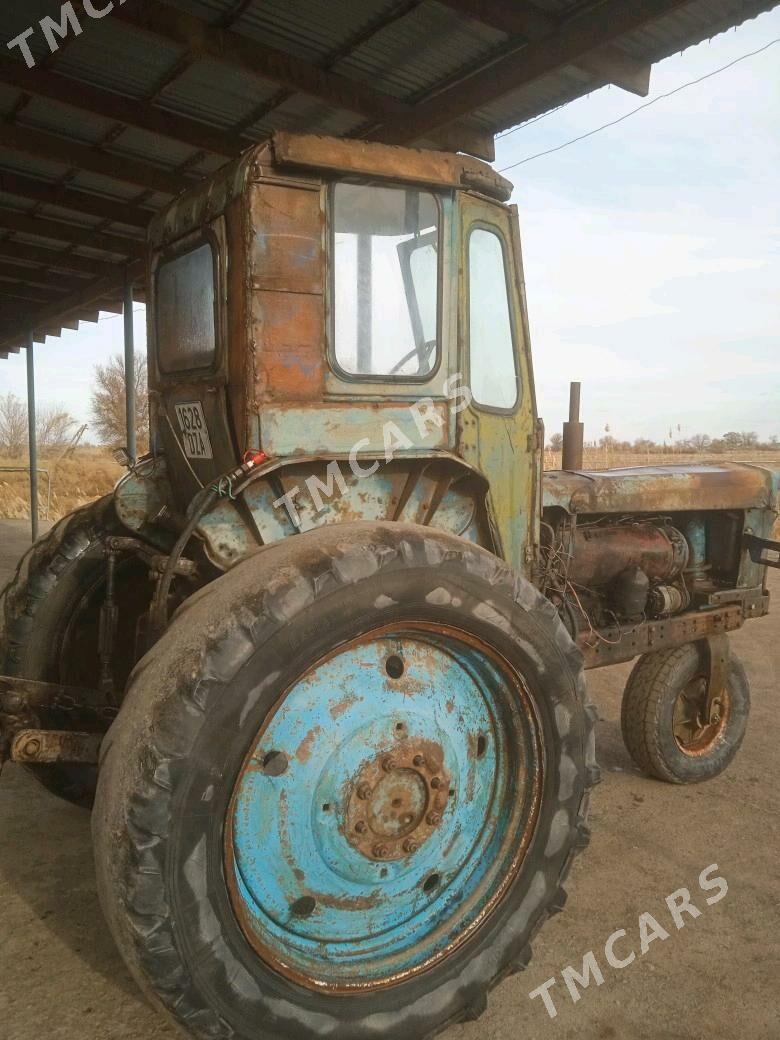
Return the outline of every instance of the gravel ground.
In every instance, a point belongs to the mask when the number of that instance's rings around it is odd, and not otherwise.
[[[569,884],[569,905],[537,937],[531,966],[496,989],[480,1022],[449,1029],[444,1040],[738,1040],[776,1040],[780,1035],[779,939],[780,825],[775,779],[779,763],[777,700],[780,653],[780,608],[767,619],[751,623],[733,638],[733,647],[744,658],[752,684],[753,710],[749,732],[739,757],[726,775],[703,785],[681,789],[646,779],[635,771],[621,742],[619,720],[620,697],[629,666],[610,668],[590,675],[591,691],[601,711],[597,746],[605,778],[592,797],[592,845],[576,863]],[[116,953],[97,904],[88,815],[47,795],[17,766],[5,768],[0,785],[0,1036],[23,1040],[160,1040],[180,1035],[146,1005]],[[4,582],[28,541],[25,523],[0,520],[0,582]],[[585,989],[573,1004],[560,973],[568,964],[580,969],[585,953],[592,950],[604,980]],[[701,914],[678,931],[666,906],[666,896],[685,885]],[[728,885],[726,896],[709,906],[698,880],[702,870],[713,863]],[[638,918],[650,912],[669,938],[657,938],[641,956]],[[608,966],[603,944],[616,929],[626,929],[614,946],[617,958],[637,957],[621,970]],[[528,994],[549,979],[558,1017],[551,1020],[541,1000]],[[780,574],[771,583],[780,597]]]

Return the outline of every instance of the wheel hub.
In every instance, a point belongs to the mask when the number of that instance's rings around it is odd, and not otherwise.
[[[676,699],[673,711],[673,731],[676,744],[684,754],[694,757],[709,754],[723,735],[730,713],[730,699],[726,690],[714,704],[711,717],[707,718],[707,678],[698,678],[691,681]]]
[[[352,786],[345,815],[345,835],[352,846],[370,860],[400,860],[418,851],[440,825],[450,795],[450,776],[444,766],[442,745],[430,741],[409,739],[398,744],[388,751],[377,754],[363,765]]]

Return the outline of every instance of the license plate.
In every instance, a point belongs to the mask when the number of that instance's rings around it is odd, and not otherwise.
[[[202,406],[199,402],[174,405],[182,435],[182,444],[186,457],[194,459],[213,459],[212,449]]]

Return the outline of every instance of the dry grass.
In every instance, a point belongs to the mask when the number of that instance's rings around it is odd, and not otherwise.
[[[38,482],[40,515],[42,519],[56,520],[80,506],[109,492],[124,471],[105,449],[85,446],[77,448],[72,456],[66,459],[44,456],[39,459],[39,469],[49,471],[51,482],[51,493],[49,498],[49,482],[45,473],[40,472]],[[12,459],[0,457],[0,518],[29,518],[29,479],[26,471],[27,459]],[[2,467],[23,467],[25,472],[2,472]]]
[[[683,453],[672,451],[660,452],[633,452],[615,451],[598,447],[586,447],[584,453],[584,469],[598,470],[642,466],[655,466],[676,464],[738,462],[745,461],[780,470],[780,450],[772,451],[754,450],[750,452],[740,451],[721,454],[710,454]],[[561,465],[561,453],[545,450],[544,457],[544,469],[559,469]]]

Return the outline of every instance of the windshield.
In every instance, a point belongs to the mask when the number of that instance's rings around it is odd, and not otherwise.
[[[334,186],[332,210],[334,245],[334,351],[337,364],[346,374],[421,379],[432,372],[438,361],[438,353],[439,209],[434,195],[410,189],[344,184]]]

